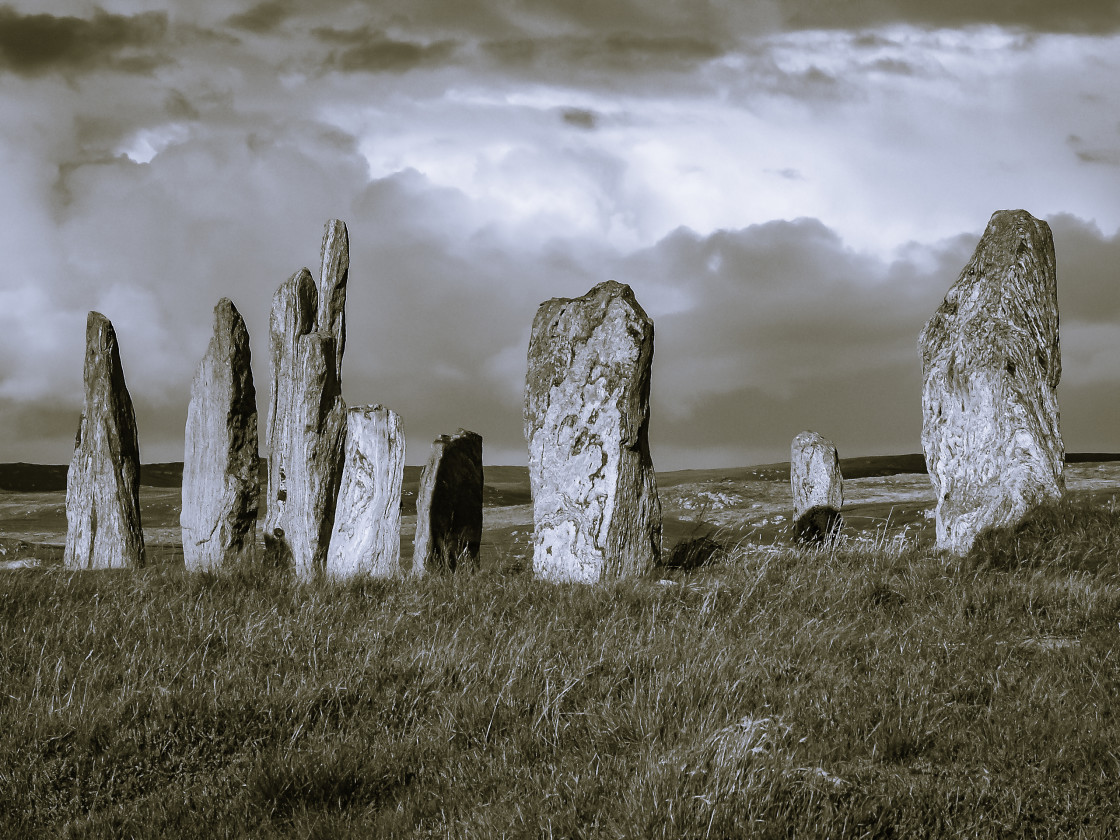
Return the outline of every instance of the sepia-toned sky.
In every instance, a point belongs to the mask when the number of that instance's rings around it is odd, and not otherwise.
[[[81,409],[85,313],[95,308],[113,320],[138,417],[143,461],[180,460],[191,378],[209,339],[213,306],[231,296],[250,328],[262,429],[269,388],[268,314],[275,287],[303,265],[316,270],[324,220],[343,218],[352,241],[344,395],[350,404],[381,402],[403,415],[410,464],[424,463],[433,437],[465,426],[484,435],[487,463],[525,463],[521,418],[528,333],[536,307],[550,297],[579,295],[606,278],[629,283],[656,325],[650,449],[661,470],[783,461],[794,433],[809,427],[834,440],[842,456],[920,452],[920,368],[916,337],[967,261],[993,210],[1023,208],[1050,222],[1056,242],[1063,360],[1062,426],[1069,451],[1120,450],[1120,7],[1114,2],[821,2],[817,0],[305,0],[13,0],[0,13],[0,461],[68,462]]]

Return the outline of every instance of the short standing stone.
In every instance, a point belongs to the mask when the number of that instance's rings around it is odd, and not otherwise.
[[[1049,226],[1023,210],[995,212],[971,259],[919,337],[924,374],[922,439],[928,470],[936,497],[937,547],[964,555],[982,530],[1017,523],[1030,508],[1046,500],[1060,498],[1064,491],[1064,447],[1060,433],[1056,389],[1061,375],[1054,247]]]
[[[305,268],[283,283],[274,297],[270,323],[270,343],[273,378],[269,418],[269,481],[264,533],[267,554],[281,562],[292,565],[300,576],[310,577],[323,567],[329,542],[342,466],[342,451],[345,432],[345,410],[336,364],[336,339],[331,333],[315,332],[318,314],[318,292],[309,272]]]
[[[217,568],[228,563],[250,560],[253,554],[259,490],[257,413],[248,334],[241,315],[230,300],[224,297],[214,309],[214,333],[193,381],[186,423],[181,522],[185,566],[189,569]]]
[[[64,562],[69,569],[137,567],[144,565],[145,553],[139,506],[139,453],[134,409],[124,378],[115,331],[109,320],[100,313],[90,312],[87,319],[84,371],[84,405],[72,460],[68,471],[66,504],[67,528]]]
[[[417,499],[417,519],[412,571],[415,575],[430,572],[454,571],[459,564],[476,565],[478,561],[482,529],[483,466],[482,461],[482,438],[477,433],[460,429],[454,436],[443,435],[433,443],[431,454],[422,474]]]
[[[661,543],[661,509],[648,442],[650,376],[653,351],[653,323],[637,302],[630,287],[609,280],[579,299],[553,299],[541,305],[535,318],[529,343],[525,411],[525,423],[534,511],[534,572],[541,578],[560,581],[596,582],[602,579],[642,573],[658,560]]]
[[[362,574],[385,577],[398,574],[400,570],[401,491],[405,451],[405,441],[400,417],[389,409],[377,405],[351,408],[347,413],[345,462],[325,569],[329,575],[342,578]]]
[[[821,541],[836,533],[841,524],[839,513],[843,505],[843,481],[836,448],[829,440],[812,431],[803,431],[794,437],[791,446],[790,472],[794,507],[794,530],[800,540],[807,541]]]

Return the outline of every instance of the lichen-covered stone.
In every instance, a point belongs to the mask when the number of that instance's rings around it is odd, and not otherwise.
[[[1056,390],[1061,374],[1054,246],[1049,226],[1023,210],[995,212],[971,259],[919,337],[924,372],[922,437],[928,471],[935,491],[937,547],[964,555],[982,529],[1016,524],[1030,508],[1046,500],[1060,498],[1064,491],[1064,447],[1060,432]]]
[[[347,413],[345,463],[325,570],[330,576],[343,578],[361,574],[383,577],[393,576],[400,573],[400,554],[401,492],[405,452],[405,441],[401,419],[395,412],[380,405],[351,408]]]
[[[483,483],[482,437],[474,432],[460,429],[453,435],[444,435],[433,442],[431,453],[422,473],[417,499],[417,517],[412,572],[417,575],[432,572],[454,571],[460,564],[477,565],[482,531]]]
[[[268,426],[269,460],[267,508],[264,526],[265,551],[278,562],[292,565],[300,576],[310,577],[323,568],[330,537],[341,473],[346,412],[336,365],[336,338],[330,333],[314,331],[320,317],[317,287],[305,268],[283,283],[274,297],[270,323],[270,346],[273,377]]]
[[[578,299],[553,299],[541,305],[535,318],[529,343],[525,409],[525,423],[534,511],[534,571],[539,577],[559,581],[597,582],[602,579],[642,573],[658,560],[661,544],[661,510],[648,443],[650,374],[653,351],[653,323],[637,302],[630,287],[609,280]]]
[[[67,475],[66,514],[68,523],[63,564],[74,569],[137,567],[145,565],[145,551],[139,504],[139,474],[140,464],[134,408],[124,378],[115,331],[110,321],[102,313],[90,312],[87,319],[84,371],[84,403],[73,455]]]
[[[794,437],[791,446],[790,476],[796,517],[813,507],[826,506],[839,511],[843,505],[843,480],[837,451],[832,442],[813,431],[803,431]]]
[[[215,308],[213,335],[193,381],[186,423],[181,517],[184,560],[187,569],[208,569],[253,558],[259,492],[257,411],[248,333],[241,315],[231,301],[224,297]]]

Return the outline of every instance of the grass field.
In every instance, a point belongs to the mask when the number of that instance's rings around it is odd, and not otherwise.
[[[964,561],[937,556],[922,540],[851,538],[826,551],[742,544],[702,569],[592,587],[537,583],[517,560],[449,578],[301,584],[283,575],[248,569],[193,576],[160,564],[140,572],[67,572],[59,568],[23,569],[0,577],[0,837],[1120,837],[1120,506],[1083,499],[1040,512],[1016,534],[997,535]]]

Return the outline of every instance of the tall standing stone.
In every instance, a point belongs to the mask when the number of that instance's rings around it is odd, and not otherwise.
[[[75,569],[137,567],[145,565],[145,551],[139,504],[139,457],[135,412],[124,378],[115,331],[110,321],[99,312],[90,312],[87,319],[84,371],[84,405],[73,455],[67,475],[67,534],[64,555],[65,566]]]
[[[193,381],[186,425],[181,518],[184,563],[188,569],[207,569],[252,559],[258,510],[259,477],[258,470],[258,421],[248,333],[240,313],[228,298],[222,298],[215,308],[213,335]]]
[[[972,258],[920,335],[919,344],[924,370],[922,439],[929,474],[935,491],[937,547],[961,554],[966,553],[981,530],[1017,523],[1030,508],[1046,500],[1060,498],[1064,491],[1064,448],[1060,432],[1056,390],[1061,374],[1054,248],[1050,227],[1023,210],[994,212]]]
[[[803,431],[795,436],[791,444],[790,476],[794,507],[794,529],[799,538],[808,541],[822,541],[835,534],[841,525],[840,512],[843,505],[843,480],[837,451],[832,442],[815,432]]]
[[[321,246],[319,289],[319,302],[316,327],[317,331],[335,336],[335,373],[341,379],[342,361],[345,345],[345,307],[349,267],[348,232],[344,222],[333,218],[326,223]]]
[[[344,310],[348,263],[346,226],[335,219],[326,224],[322,248],[322,271],[318,287],[306,267],[283,283],[274,297],[270,323],[270,345],[273,376],[268,435],[270,456],[264,538],[269,555],[291,564],[300,576],[309,577],[324,566],[331,533],[342,468],[343,446],[346,427],[346,407],[341,395],[340,365],[344,338]]]
[[[658,559],[661,541],[661,509],[648,442],[650,376],[653,351],[653,322],[638,304],[630,287],[608,280],[578,299],[553,299],[541,305],[534,320],[528,352],[525,421],[534,512],[534,571],[539,577],[559,581],[597,582],[602,579],[642,573]]]
[[[482,512],[483,487],[482,437],[474,432],[460,429],[453,436],[444,435],[433,442],[431,453],[422,473],[417,499],[417,517],[412,572],[419,575],[428,572],[454,571],[459,564],[474,565],[478,564],[483,520]]]
[[[328,575],[343,578],[363,574],[384,577],[397,575],[400,570],[401,491],[405,453],[405,441],[400,417],[391,410],[379,405],[350,408],[347,414],[345,463],[326,565]]]

